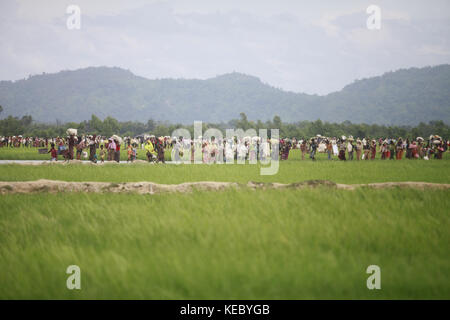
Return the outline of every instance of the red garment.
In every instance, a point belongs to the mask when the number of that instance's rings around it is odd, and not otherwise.
[[[53,158],[57,158],[57,150],[55,149],[51,149],[51,157]]]

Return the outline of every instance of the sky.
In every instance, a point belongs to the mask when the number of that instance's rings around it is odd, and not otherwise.
[[[17,80],[36,74],[57,72],[95,66],[117,66],[149,79],[170,78],[205,79],[232,72],[239,72],[258,77],[265,83],[284,90],[322,95],[339,90],[356,80],[380,75],[403,68],[431,66],[450,63],[450,1],[446,0],[377,0],[318,0],[314,1],[290,0],[171,0],[164,1],[121,0],[0,0],[0,80]],[[380,7],[380,29],[370,30],[365,23],[371,15],[365,11],[371,4]],[[71,15],[65,11],[70,4],[80,7],[80,29],[69,29],[66,24]]]

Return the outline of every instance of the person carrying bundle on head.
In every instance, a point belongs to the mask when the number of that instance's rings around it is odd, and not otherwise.
[[[339,147],[338,145],[339,151],[338,158],[343,161],[346,161],[345,150],[346,152],[346,147],[345,143],[346,141],[346,137],[344,136],[343,135],[339,142]]]

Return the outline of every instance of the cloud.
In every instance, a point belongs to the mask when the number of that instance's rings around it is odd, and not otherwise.
[[[448,14],[421,2],[409,1],[380,1],[382,12],[382,30],[373,32],[366,28],[367,15],[360,1],[332,1],[316,3],[284,0],[272,1],[229,1],[187,1],[64,1],[15,1],[5,0],[0,3],[0,39],[2,43],[0,79],[18,79],[33,74],[102,65],[122,67],[147,78],[207,78],[234,71],[244,72],[261,78],[264,82],[292,91],[323,94],[340,89],[355,79],[376,75],[398,68],[434,64],[449,63],[450,42],[447,36],[450,30]],[[82,12],[81,30],[70,31],[66,27],[66,6],[73,3],[79,4]],[[446,3],[437,0],[436,5],[448,8]]]
[[[450,51],[449,49],[444,47],[445,46],[437,45],[424,45],[419,48],[419,52],[426,55],[439,55],[446,56],[450,55]]]

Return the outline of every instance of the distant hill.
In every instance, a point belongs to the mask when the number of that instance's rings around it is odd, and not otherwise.
[[[0,81],[0,105],[4,107],[1,117],[30,115],[39,122],[78,121],[89,119],[93,113],[103,119],[108,115],[122,121],[129,120],[138,120],[144,122],[151,118],[157,120],[167,120],[175,123],[191,123],[195,120],[214,122],[227,121],[238,116],[240,112],[246,113],[249,119],[267,120],[278,114],[283,121],[313,120],[320,119],[326,121],[341,122],[347,120],[355,123],[402,124],[414,125],[421,121],[440,120],[450,124],[450,64],[431,67],[405,69],[387,73],[381,76],[356,81],[340,91],[323,96],[311,95],[284,91],[261,82],[258,78],[238,73],[227,74],[205,80],[169,79],[149,80],[119,68],[97,67],[32,76],[26,79],[13,82]]]

